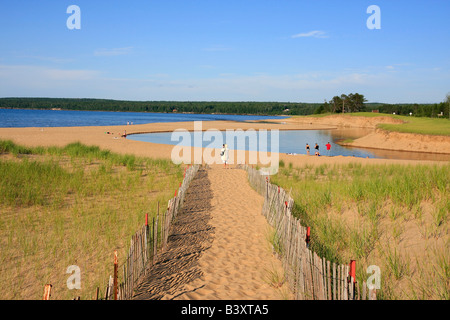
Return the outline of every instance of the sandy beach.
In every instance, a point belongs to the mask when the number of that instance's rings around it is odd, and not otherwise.
[[[124,133],[128,135],[132,134],[158,132],[172,132],[178,129],[194,131],[194,122],[177,122],[175,123],[154,123],[138,125],[107,126],[93,127],[58,127],[40,128],[36,127],[24,128],[0,128],[0,139],[6,140],[10,139],[16,143],[27,146],[64,146],[70,143],[79,142],[88,145],[95,145],[111,151],[123,154],[131,154],[153,158],[171,158],[174,146],[129,140],[121,137]],[[335,117],[313,118],[292,118],[263,122],[203,121],[200,126],[203,131],[212,129],[221,130],[254,129],[277,130],[312,130],[346,128],[350,127],[359,128],[374,128],[380,122],[395,122],[395,118],[383,117],[370,118],[360,117]],[[423,152],[450,154],[450,137],[441,137],[417,135],[398,133],[382,133],[378,131],[354,141],[353,146],[394,150],[403,150]],[[384,163],[418,163],[418,161],[410,160],[378,159],[366,159],[354,157],[334,156],[334,157],[278,154],[280,159],[301,166],[306,164],[311,165],[320,165],[326,163],[337,164],[350,162],[379,164]],[[215,163],[221,163],[217,150],[208,150],[215,158]],[[194,161],[195,151],[193,147],[191,161]],[[247,151],[244,159],[251,159]],[[239,160],[235,156],[234,164]]]

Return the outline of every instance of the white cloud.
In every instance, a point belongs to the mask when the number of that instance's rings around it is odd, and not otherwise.
[[[334,92],[343,87],[363,85],[371,81],[369,76],[355,73],[343,75],[339,74],[323,74],[311,73],[287,75],[273,75],[262,73],[258,73],[250,75],[220,74],[215,77],[205,78],[195,78],[173,79],[167,75],[154,74],[142,79],[113,77],[104,77],[101,72],[94,70],[68,70],[45,67],[31,66],[10,66],[0,65],[0,96],[28,96],[93,97],[117,99],[142,100],[246,100],[314,101],[314,96],[327,96],[328,92]]]
[[[93,70],[71,70],[52,68],[39,66],[21,65],[0,65],[0,96],[55,96],[55,94],[59,96],[64,96],[64,92],[68,92],[77,88],[81,85],[87,84],[91,85],[100,76],[100,72]],[[82,94],[81,90],[79,93]]]
[[[328,38],[328,36],[324,31],[316,30],[315,31],[311,31],[306,33],[302,33],[296,34],[291,36],[291,38],[309,37],[320,38]]]
[[[121,48],[117,48],[107,49],[104,48],[95,50],[94,53],[95,56],[113,56],[126,55],[131,53],[133,48],[134,47],[125,47]]]
[[[357,92],[363,94],[370,100],[394,103],[407,102],[437,101],[435,97],[449,92],[443,83],[446,81],[424,83],[422,73],[416,76],[392,71],[383,67],[376,70],[342,70],[334,72],[328,71],[316,71],[293,74],[276,75],[264,73],[241,75],[231,73],[221,74],[207,78],[199,78],[195,76],[175,79],[165,74],[149,74],[144,78],[120,77],[106,77],[98,70],[70,70],[38,66],[17,65],[13,66],[0,64],[0,97],[25,96],[44,97],[105,98],[123,100],[140,100],[243,101],[283,101],[320,102],[342,93]]]
[[[7,81],[23,81],[24,83],[43,82],[51,80],[56,80],[81,81],[93,79],[99,75],[99,72],[94,70],[73,70],[59,69],[39,66],[21,65],[0,65],[0,79]]]

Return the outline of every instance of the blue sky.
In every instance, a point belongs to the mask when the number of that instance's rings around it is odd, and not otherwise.
[[[99,98],[133,100],[322,102],[342,93],[360,92],[371,102],[402,103],[440,103],[450,91],[450,26],[448,17],[450,0],[371,0],[308,0],[220,0],[151,0],[147,1],[59,0],[1,0],[0,8],[0,97],[48,97]],[[66,22],[71,15],[65,12],[70,5],[78,5],[81,11],[81,29],[68,30]],[[370,30],[365,23],[371,15],[366,10],[371,5],[377,5],[381,12],[381,29]]]

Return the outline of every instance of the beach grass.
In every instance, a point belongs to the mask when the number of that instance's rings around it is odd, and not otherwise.
[[[378,127],[383,130],[406,133],[423,134],[431,135],[450,136],[450,120],[443,118],[434,118],[416,117],[396,116],[392,116],[398,118],[396,119],[400,119],[405,123],[399,124],[379,124]]]
[[[98,286],[102,291],[113,269],[113,252],[117,249],[120,264],[126,255],[131,235],[144,224],[146,212],[151,216],[156,213],[158,206],[163,210],[182,180],[182,167],[173,164],[170,160],[153,159],[113,153],[107,150],[75,143],[62,147],[43,147],[29,148],[17,145],[10,141],[0,141],[0,248],[0,283],[3,288],[0,299],[41,299],[45,284],[52,284],[52,299],[72,299],[79,296],[83,299],[92,299]],[[81,271],[81,289],[69,289],[66,282],[71,275],[65,272],[70,265],[77,265]]]
[[[448,250],[449,240],[448,234],[450,203],[450,164],[408,165],[387,164],[383,165],[363,165],[355,163],[284,168],[271,178],[272,182],[290,191],[295,203],[292,211],[300,220],[303,225],[311,227],[311,249],[332,262],[346,264],[352,259],[357,259],[357,276],[359,283],[367,280],[366,268],[370,265],[377,265],[382,269],[384,283],[378,293],[380,298],[391,299],[408,299],[418,297],[429,299],[441,299],[449,296],[450,284],[448,278],[441,284],[443,275],[449,274],[446,270],[450,254]],[[424,255],[432,248],[438,250],[440,254],[429,257]]]

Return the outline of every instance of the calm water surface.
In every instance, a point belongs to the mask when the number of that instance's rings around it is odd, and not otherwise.
[[[161,122],[203,121],[226,120],[235,121],[282,119],[287,117],[271,116],[233,115],[209,114],[193,114],[171,113],[159,113],[125,112],[92,111],[48,110],[11,109],[0,109],[0,127],[65,127],[88,126],[102,126],[134,124],[141,124]]]
[[[234,132],[233,140],[227,139],[226,132],[215,131],[205,132],[202,133],[202,147],[215,148],[220,149],[223,143],[227,143],[229,148],[235,150],[268,151],[272,151],[272,146],[281,153],[292,154],[306,154],[305,146],[308,143],[311,149],[310,154],[314,154],[314,147],[317,142],[319,146],[320,155],[339,156],[351,156],[369,158],[401,159],[420,160],[450,161],[450,155],[445,155],[411,152],[356,148],[340,146],[337,142],[347,139],[356,139],[374,131],[367,129],[336,129],[334,130],[278,130],[279,140],[277,144],[271,142],[273,138],[269,129],[267,132],[267,139],[264,135],[261,140],[257,129],[254,133],[242,132]],[[193,145],[193,133],[175,134],[170,132],[154,133],[129,135],[128,138],[132,140],[162,144],[189,146]],[[329,141],[332,146],[330,152],[327,151],[325,146]],[[248,137],[254,134],[257,138],[251,143]]]

